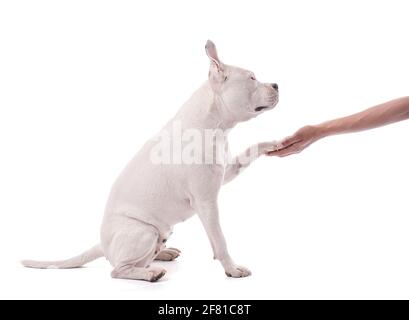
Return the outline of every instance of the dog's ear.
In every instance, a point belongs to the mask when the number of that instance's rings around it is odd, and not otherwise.
[[[207,56],[209,57],[211,63],[210,67],[209,78],[212,79],[220,81],[220,80],[224,78],[223,74],[224,68],[223,64],[220,60],[218,56],[215,44],[212,41],[208,40],[205,47]]]
[[[207,56],[208,56],[212,64],[213,62],[219,71],[220,70],[222,69],[222,64],[218,56],[216,47],[214,43],[210,40],[208,40],[205,47]]]

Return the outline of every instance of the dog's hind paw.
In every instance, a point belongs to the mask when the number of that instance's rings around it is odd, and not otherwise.
[[[162,278],[166,273],[166,270],[162,268],[152,267],[150,267],[150,269],[148,273],[148,277],[149,276],[147,280],[151,282],[155,282]]]
[[[156,256],[155,260],[166,261],[171,261],[175,260],[179,256],[181,252],[179,249],[173,248],[166,248],[159,252],[160,253]]]

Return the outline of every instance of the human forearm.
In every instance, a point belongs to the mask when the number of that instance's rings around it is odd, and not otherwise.
[[[325,122],[316,126],[319,138],[331,135],[354,132],[371,129],[407,119],[409,118],[409,97],[402,98],[387,102],[353,115]]]

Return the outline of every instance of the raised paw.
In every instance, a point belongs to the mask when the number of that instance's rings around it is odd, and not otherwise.
[[[179,249],[173,248],[166,248],[159,252],[155,259],[157,260],[164,261],[171,261],[175,260],[179,256],[181,252]]]
[[[237,278],[247,277],[251,275],[251,271],[248,269],[244,267],[236,265],[234,265],[226,269],[225,272],[228,277],[232,277]]]
[[[276,151],[282,149],[283,147],[282,143],[277,141],[274,141],[270,142],[266,142],[260,143],[258,144],[259,150],[259,154],[262,155],[267,154],[270,152]]]

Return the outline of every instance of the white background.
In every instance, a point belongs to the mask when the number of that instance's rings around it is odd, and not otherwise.
[[[148,138],[157,132],[207,76],[208,62],[203,48],[208,37],[214,41],[223,62],[251,69],[261,81],[280,83],[281,100],[278,108],[238,127],[231,133],[231,145],[235,153],[255,142],[283,138],[302,126],[353,113],[376,104],[408,94],[409,74],[408,1],[102,1],[93,1],[1,1],[0,6],[0,266],[0,298],[127,298],[131,299],[224,298],[310,299],[327,298],[409,298],[408,129],[406,122],[368,132],[329,138],[317,143],[299,155],[284,159],[263,158],[221,191],[220,202],[223,227],[233,259],[253,270],[253,276],[245,279],[227,279],[220,265],[214,261],[205,233],[196,217],[176,227],[169,244],[184,251],[177,262],[164,263],[169,271],[164,280],[154,284],[110,279],[110,265],[102,259],[76,270],[26,270],[17,263],[21,259],[60,259],[75,255],[98,242],[100,223],[107,195],[114,180],[126,163]]]

